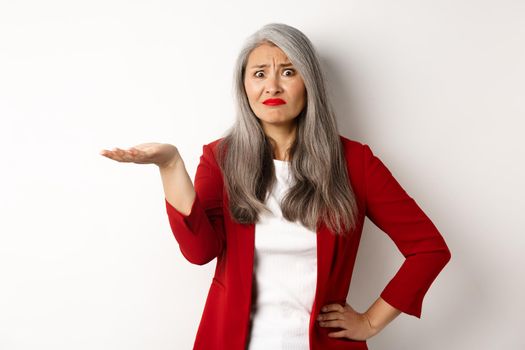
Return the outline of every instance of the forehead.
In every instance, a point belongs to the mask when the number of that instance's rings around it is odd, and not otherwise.
[[[278,47],[270,44],[264,43],[257,47],[251,51],[248,57],[248,64],[261,64],[270,63],[275,61],[280,63],[289,62],[289,60],[285,53]]]

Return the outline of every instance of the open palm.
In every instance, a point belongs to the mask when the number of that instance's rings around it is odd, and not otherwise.
[[[136,145],[127,149],[124,149],[116,147],[111,150],[103,149],[100,154],[114,160],[121,162],[131,162],[139,164],[155,164],[161,167],[175,164],[180,159],[180,155],[176,147],[170,144],[151,142],[149,143],[144,143]]]

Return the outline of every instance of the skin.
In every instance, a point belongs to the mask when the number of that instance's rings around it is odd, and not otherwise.
[[[306,90],[303,79],[299,73],[293,66],[283,51],[279,48],[270,44],[265,43],[252,50],[248,57],[245,72],[244,85],[251,109],[260,121],[265,134],[275,141],[274,148],[274,159],[289,160],[286,151],[290,146],[295,138],[296,132],[296,118],[306,105]],[[287,103],[276,106],[269,106],[262,103],[269,98],[281,98]],[[268,65],[265,67],[253,67],[262,64]],[[291,65],[281,67],[282,63]]]
[[[133,162],[139,164],[154,164],[162,168],[173,165],[181,159],[178,149],[174,145],[153,142],[149,143],[144,143],[136,145],[127,149],[124,149],[116,147],[111,150],[104,149],[100,151],[100,154],[108,158],[121,162]]]
[[[317,319],[321,327],[338,328],[335,332],[328,333],[328,336],[336,338],[346,338],[356,340],[366,340],[380,332],[384,328],[402,312],[395,308],[379,297],[369,308],[365,313],[360,313],[355,310],[347,303],[343,306],[339,304],[328,304],[322,307]]]

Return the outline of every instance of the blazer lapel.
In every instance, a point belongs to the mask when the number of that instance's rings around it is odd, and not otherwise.
[[[323,305],[320,304],[324,298],[326,294],[328,279],[333,266],[334,260],[335,235],[328,230],[324,224],[323,224],[318,227],[317,231],[317,282],[314,303],[312,309],[312,316],[318,314],[319,310]]]
[[[254,253],[255,247],[255,224],[238,224],[239,230],[236,241],[238,245],[236,249],[241,257],[240,262],[242,262],[239,267],[241,276],[240,277],[240,281],[241,285],[240,288],[243,294],[243,300],[247,300],[249,303],[248,307],[251,307],[252,279],[253,280]]]

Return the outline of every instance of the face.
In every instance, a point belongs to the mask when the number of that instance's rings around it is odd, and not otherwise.
[[[306,100],[306,89],[302,78],[281,49],[276,46],[265,43],[252,50],[248,58],[245,73],[244,84],[246,92],[251,108],[263,125],[263,128],[274,127],[288,127],[294,124],[294,120],[305,106]]]

